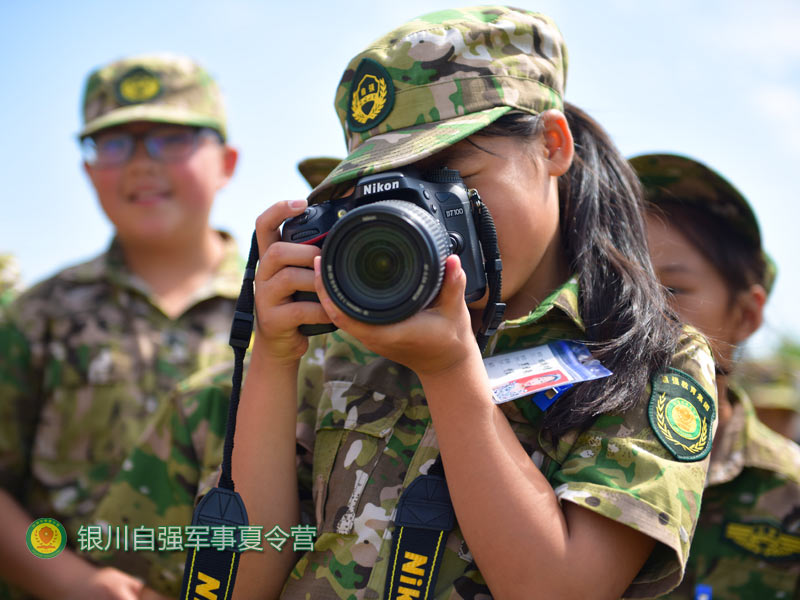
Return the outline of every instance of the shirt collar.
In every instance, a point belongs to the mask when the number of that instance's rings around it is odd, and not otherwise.
[[[196,295],[196,302],[216,296],[232,299],[237,299],[241,289],[244,269],[245,264],[239,253],[238,247],[231,235],[223,231],[217,231],[223,239],[223,257],[213,277],[208,280],[206,285],[199,290]]]
[[[800,452],[793,443],[770,429],[758,419],[751,401],[744,390],[732,384],[728,389],[729,398],[732,405],[732,415],[720,439],[715,439],[714,444],[719,446],[719,450],[712,455],[707,486],[717,485],[731,481],[740,474],[745,467],[758,468],[795,477],[800,467]]]
[[[90,283],[102,281],[108,281],[117,286],[135,291],[152,300],[152,293],[149,287],[143,280],[130,270],[125,261],[123,250],[118,238],[114,237],[105,253],[87,262],[70,269],[68,277],[75,282]],[[195,292],[191,300],[190,307],[212,297],[237,298],[241,287],[244,263],[240,256],[236,242],[228,232],[218,231],[223,241],[223,256],[213,276]]]
[[[548,295],[542,302],[526,315],[515,319],[507,320],[501,323],[498,332],[506,329],[527,327],[538,323],[546,316],[551,316],[556,309],[565,314],[580,331],[585,331],[585,325],[579,313],[578,295],[579,291],[577,276],[572,276]]]

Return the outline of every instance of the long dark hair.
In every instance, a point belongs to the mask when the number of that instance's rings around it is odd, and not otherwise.
[[[667,366],[675,350],[680,330],[677,318],[668,306],[666,296],[654,273],[649,255],[643,217],[642,191],[636,174],[600,125],[579,108],[566,102],[565,113],[575,144],[575,155],[570,170],[559,178],[560,227],[563,247],[572,273],[576,275],[579,286],[579,310],[586,327],[586,339],[595,357],[614,373],[611,377],[577,385],[547,411],[544,426],[556,437],[571,429],[586,427],[600,414],[625,412],[640,402],[652,373]],[[542,131],[541,118],[512,112],[481,131],[480,135],[537,137]]]

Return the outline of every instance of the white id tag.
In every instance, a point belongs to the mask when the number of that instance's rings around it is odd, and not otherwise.
[[[532,399],[542,410],[546,410],[564,391],[576,383],[605,377],[612,374],[598,360],[594,359],[586,346],[578,342],[563,340],[558,340],[547,344],[490,357],[483,359],[491,384],[494,403],[500,404],[526,396],[533,395]]]

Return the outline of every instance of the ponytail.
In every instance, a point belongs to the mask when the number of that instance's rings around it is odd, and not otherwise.
[[[575,106],[565,102],[565,114],[574,139],[575,155],[570,169],[558,179],[561,237],[569,265],[579,284],[579,310],[586,327],[586,342],[592,352],[614,375],[607,378],[583,383],[573,388],[547,411],[543,425],[556,438],[569,430],[586,428],[599,414],[627,412],[639,402],[652,374],[668,365],[676,347],[680,330],[677,318],[668,306],[666,296],[653,271],[646,239],[641,188],[636,174],[599,124]],[[481,131],[480,135],[537,137],[542,131],[541,118],[523,113],[511,113]]]
[[[631,410],[639,401],[653,372],[667,367],[675,350],[680,329],[652,267],[646,238],[641,187],[635,172],[600,125],[579,108],[565,102],[565,114],[575,142],[575,157],[569,171],[559,179],[559,191],[562,238],[569,263],[578,280],[580,313],[586,326],[586,336],[594,355],[614,374],[610,377],[576,386],[568,401],[556,403],[546,415],[545,426],[556,436],[570,429],[584,427],[599,414]]]

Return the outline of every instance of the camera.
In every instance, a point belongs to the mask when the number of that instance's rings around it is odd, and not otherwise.
[[[466,277],[465,301],[469,303],[479,299],[486,293],[487,280],[476,222],[476,212],[480,199],[476,191],[467,189],[457,170],[439,168],[421,175],[415,170],[399,170],[361,177],[350,195],[307,207],[304,213],[285,222],[280,235],[283,241],[321,246],[321,267],[323,283],[332,300],[346,314],[361,321],[374,324],[388,324],[406,319],[431,303],[441,288],[446,258],[451,254],[459,254]],[[307,336],[336,330],[333,325],[302,325],[300,331]],[[297,292],[292,299],[319,301],[315,293]]]

